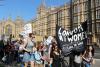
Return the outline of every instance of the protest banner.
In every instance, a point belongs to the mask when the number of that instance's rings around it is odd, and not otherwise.
[[[62,51],[62,53],[64,56],[68,56],[72,51],[76,51],[80,52],[83,51],[87,42],[87,22],[84,22],[77,27],[72,30],[66,30],[63,28],[59,26],[56,27],[56,34],[58,46]]]
[[[31,23],[27,23],[29,24],[25,24],[23,28],[23,31],[19,33],[22,35],[26,37],[27,37],[29,33],[32,33],[32,27]]]

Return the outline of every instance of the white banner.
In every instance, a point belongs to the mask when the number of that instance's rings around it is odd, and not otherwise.
[[[27,37],[29,33],[32,33],[32,27],[31,23],[27,23],[29,24],[25,24],[23,28],[23,30],[20,34],[24,36],[25,37]]]
[[[49,45],[53,39],[52,35],[51,37],[50,35],[44,43],[47,45]]]
[[[31,23],[29,23],[24,26],[24,30],[27,34],[32,33],[32,27]]]

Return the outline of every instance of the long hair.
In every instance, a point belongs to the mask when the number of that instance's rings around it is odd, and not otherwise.
[[[90,51],[89,47],[91,46],[92,48],[91,52],[93,57],[94,55],[94,49],[93,45],[88,45],[86,49],[86,57],[88,55]]]
[[[52,44],[50,55],[50,57],[54,57],[54,53],[52,53],[56,50],[54,49],[57,49],[57,52],[60,53],[60,51],[56,43],[54,41]]]

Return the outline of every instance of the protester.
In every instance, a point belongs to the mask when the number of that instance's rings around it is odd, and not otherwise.
[[[15,50],[14,48],[15,54],[15,61],[18,61],[18,52],[20,44],[19,45],[19,40],[15,40],[14,43]]]
[[[34,36],[35,37],[33,33],[30,33],[29,36],[26,41],[28,42],[25,42],[24,52],[25,50],[24,54],[23,59],[24,64],[25,62],[25,67],[27,67],[29,62],[31,66],[32,67],[34,67],[34,58],[33,49],[35,45],[34,41],[33,40]]]
[[[49,67],[49,61],[50,57],[49,56],[49,52],[50,44],[47,43],[47,41],[48,37],[45,37],[43,43],[43,48],[42,46],[43,53],[43,57],[42,58],[44,61],[44,67]]]
[[[74,67],[81,67],[82,65],[82,53],[81,52],[77,52],[75,53],[74,62]]]
[[[52,46],[50,56],[50,58],[52,58],[51,64],[52,62],[52,67],[61,67],[60,60],[60,50],[59,50],[57,45],[54,41],[52,44]]]
[[[42,41],[40,42],[39,43],[39,44],[37,48],[38,48],[41,53],[42,57],[43,55],[44,45]]]
[[[44,67],[49,67],[49,58],[47,45],[44,45],[43,50],[43,54],[42,58],[44,61]]]
[[[3,52],[4,46],[4,41],[2,40],[0,40],[0,61],[4,55],[4,50]]]
[[[8,40],[7,43],[4,47],[4,50],[6,58],[5,59],[7,60],[3,61],[7,64],[11,64],[13,60],[14,55],[13,57],[12,47],[13,48]]]
[[[93,57],[94,55],[94,49],[92,45],[91,45],[87,46],[87,47],[83,55],[83,61],[85,65],[85,67],[91,67],[91,65],[94,61]]]
[[[18,44],[19,44],[18,57],[18,61],[17,59],[18,63],[21,63],[21,67],[24,67],[23,60],[23,56],[24,52],[23,47],[24,49],[24,41],[23,40],[19,40]]]
[[[34,53],[35,63],[35,67],[42,67],[43,66],[42,63],[43,62],[42,57],[40,45],[39,43],[38,45],[35,52]]]

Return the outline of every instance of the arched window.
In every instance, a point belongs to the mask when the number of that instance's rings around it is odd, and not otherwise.
[[[9,23],[8,25],[6,25],[5,33],[8,37],[11,33],[12,35],[12,27]]]

